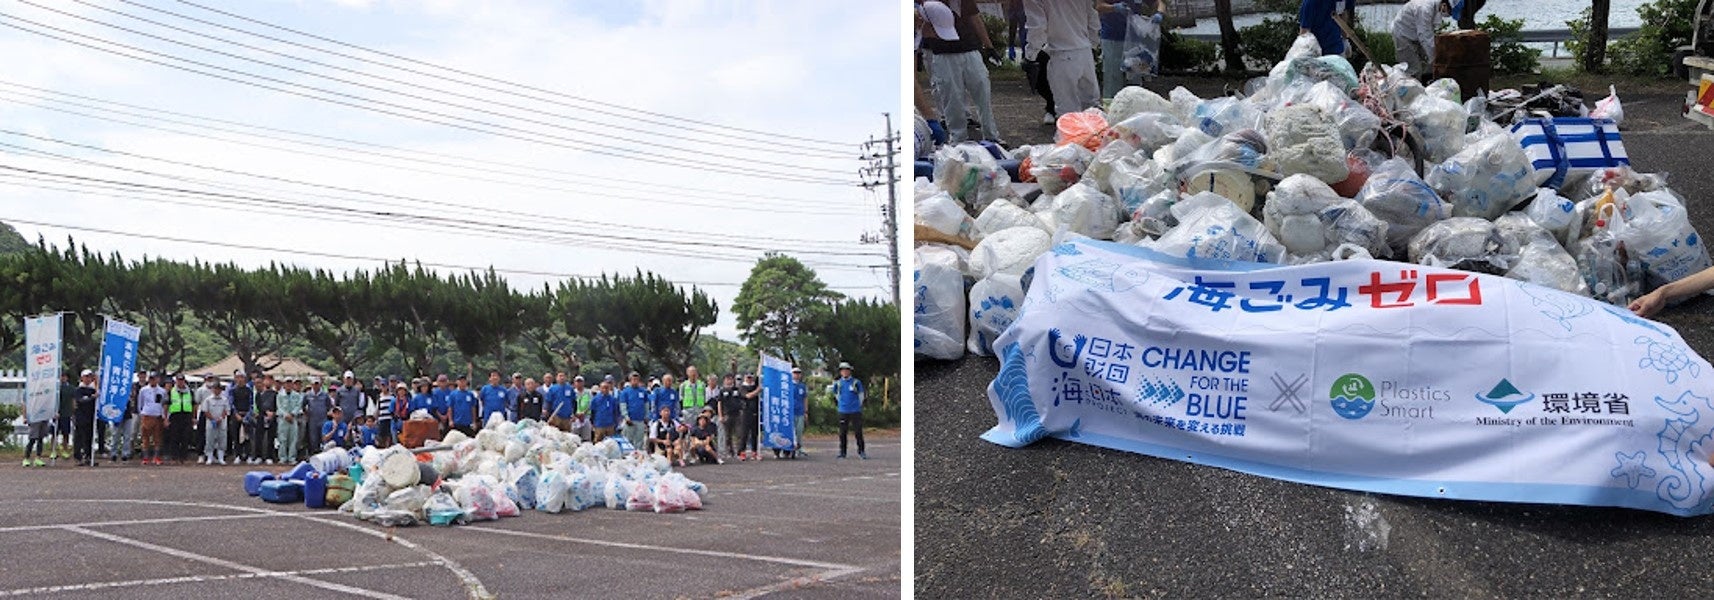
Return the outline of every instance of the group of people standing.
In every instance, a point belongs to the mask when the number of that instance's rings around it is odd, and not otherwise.
[[[702,377],[692,365],[681,382],[669,373],[644,383],[641,373],[632,372],[622,385],[610,374],[592,388],[581,375],[544,374],[541,381],[514,373],[508,386],[494,370],[483,387],[472,391],[469,376],[401,379],[376,377],[370,387],[348,370],[337,384],[326,388],[320,377],[299,378],[235,371],[229,384],[207,373],[194,389],[182,373],[169,378],[153,373],[139,373],[120,422],[111,424],[95,417],[98,391],[95,375],[85,369],[75,385],[63,376],[57,418],[32,424],[23,466],[44,466],[47,439],[57,432],[60,457],[91,465],[101,454],[113,461],[139,460],[144,465],[162,465],[168,458],[182,465],[197,454],[199,463],[215,465],[293,463],[327,448],[393,444],[410,418],[435,420],[435,438],[455,430],[473,437],[493,415],[512,421],[535,419],[594,442],[618,436],[638,450],[657,452],[682,465],[691,460],[718,464],[735,455],[740,461],[761,460],[761,391],[754,374]],[[861,429],[862,383],[851,376],[851,365],[841,363],[838,391],[841,430],[839,459],[846,456],[846,433],[854,430],[859,457],[866,458]],[[806,423],[808,392],[799,369],[794,368],[791,402],[795,422],[793,451],[773,450],[776,458],[797,457]]]

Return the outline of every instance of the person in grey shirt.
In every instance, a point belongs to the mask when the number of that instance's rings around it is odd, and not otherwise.
[[[319,439],[321,432],[322,424],[326,422],[332,403],[330,395],[324,388],[320,377],[313,377],[311,389],[304,393],[304,405],[305,423],[304,432],[306,453],[312,454],[321,447]]]
[[[364,414],[365,398],[362,387],[351,370],[343,373],[343,384],[335,391],[334,395],[342,412],[341,420],[347,423],[352,419]]]

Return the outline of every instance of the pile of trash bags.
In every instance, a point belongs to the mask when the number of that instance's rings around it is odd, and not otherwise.
[[[708,487],[672,470],[665,457],[623,450],[615,438],[594,444],[530,418],[514,424],[495,414],[473,439],[455,430],[438,443],[439,450],[413,451],[401,445],[324,452],[307,465],[327,476],[347,472],[356,483],[349,499],[336,508],[361,520],[394,527],[419,524],[450,525],[517,516],[528,510],[555,513],[596,508],[671,513],[702,509]]]
[[[918,357],[954,360],[968,352],[984,356],[1021,310],[1036,259],[1068,239],[1083,237],[1141,246],[1174,256],[1293,265],[1333,260],[1382,259],[1497,274],[1619,305],[1710,265],[1708,252],[1688,218],[1685,200],[1669,188],[1665,175],[1635,171],[1624,154],[1617,127],[1623,111],[1615,89],[1589,109],[1579,93],[1561,86],[1465,95],[1454,80],[1416,81],[1397,66],[1367,65],[1360,74],[1339,56],[1320,56],[1306,37],[1265,77],[1248,83],[1241,94],[1204,99],[1179,86],[1164,96],[1140,86],[1126,87],[1106,107],[1058,117],[1055,143],[1004,149],[987,142],[939,147],[929,156],[934,174],[915,181],[917,223],[959,243],[920,243],[916,249],[915,347]],[[1407,126],[1419,142],[1420,172],[1397,137],[1377,133]]]

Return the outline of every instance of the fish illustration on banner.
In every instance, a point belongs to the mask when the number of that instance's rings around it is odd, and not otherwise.
[[[1002,368],[987,392],[999,424],[981,437],[1014,448],[1050,437],[1309,484],[1369,492],[1453,499],[1624,507],[1688,516],[1714,513],[1714,392],[1714,369],[1670,327],[1576,295],[1496,276],[1370,259],[1287,266],[1173,257],[1135,246],[1080,240],[1039,258],[1021,311],[995,342]]]

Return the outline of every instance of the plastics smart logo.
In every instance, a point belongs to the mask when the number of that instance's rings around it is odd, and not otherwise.
[[[1357,420],[1366,416],[1374,409],[1376,394],[1375,387],[1365,376],[1349,372],[1335,380],[1330,391],[1331,404],[1336,414],[1346,419]]]
[[[1475,395],[1477,400],[1494,406],[1500,410],[1503,414],[1507,414],[1518,405],[1531,401],[1535,398],[1535,394],[1525,394],[1520,391],[1508,380],[1503,378],[1486,395],[1480,394]]]

